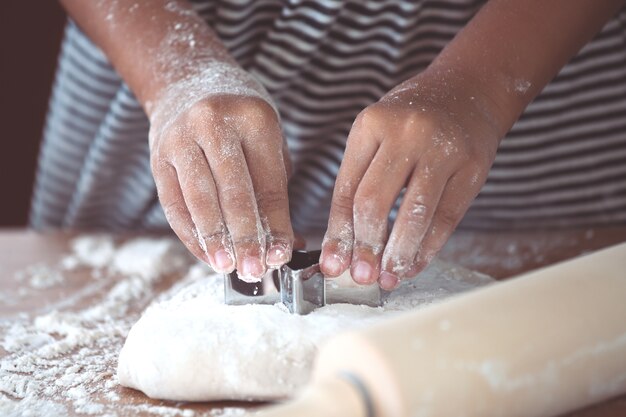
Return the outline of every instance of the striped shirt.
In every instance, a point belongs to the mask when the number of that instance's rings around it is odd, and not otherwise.
[[[216,32],[240,64],[258,78],[270,92],[280,112],[283,129],[295,168],[289,187],[292,222],[299,232],[325,228],[335,179],[342,157],[348,132],[356,115],[400,82],[422,71],[477,11],[484,1],[468,0],[363,1],[353,0],[296,1],[280,0],[198,0],[193,3],[197,11]],[[626,6],[569,62],[528,108],[501,144],[486,184],[466,215],[461,226],[487,229],[602,225],[626,222]],[[150,170],[148,143],[149,122],[136,98],[99,48],[71,21],[66,28],[45,129],[31,211],[31,226],[40,229],[60,227],[135,230],[168,228]]]

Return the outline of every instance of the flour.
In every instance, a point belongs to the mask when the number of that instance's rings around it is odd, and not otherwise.
[[[234,64],[213,59],[207,59],[201,71],[194,71],[184,78],[173,83],[158,99],[150,118],[152,126],[150,136],[159,135],[166,131],[171,124],[200,101],[211,96],[228,95],[257,98],[264,100],[278,113],[277,109],[269,94],[259,81],[251,74]]]
[[[228,306],[223,304],[223,281],[206,269],[195,266],[181,284],[167,293],[157,302],[150,306],[139,321],[132,328],[119,358],[118,377],[121,384],[141,390],[150,397],[194,401],[219,400],[273,400],[291,395],[308,381],[319,344],[332,335],[344,330],[363,328],[411,309],[419,308],[442,298],[492,282],[489,277],[436,261],[417,280],[405,282],[391,295],[383,307],[375,308],[359,305],[337,304],[328,305],[304,316],[289,314],[282,305],[260,305]]]
[[[55,286],[64,282],[64,276],[58,271],[50,271],[50,268],[42,264],[36,264],[28,267],[22,271],[18,271],[15,275],[16,280],[29,286],[30,288],[40,290],[49,288]]]
[[[449,259],[454,259],[468,268],[481,271],[488,271],[498,278],[505,277],[510,277],[523,272],[545,266],[555,259],[561,258],[564,251],[572,251],[572,255],[582,253],[571,249],[581,245],[581,241],[594,239],[593,229],[588,229],[583,235],[575,233],[568,235],[562,234],[538,235],[534,233],[520,233],[514,236],[503,234],[494,234],[489,237],[490,245],[485,245],[485,239],[478,238],[472,233],[457,233],[454,238],[450,239],[440,254],[440,258]]]
[[[112,260],[115,253],[115,245],[113,239],[107,235],[91,236],[78,237],[71,242],[72,255],[68,256],[62,261],[65,267],[71,269],[76,266],[83,265],[95,268],[102,268],[108,265]]]
[[[530,81],[522,79],[516,79],[514,82],[514,88],[517,93],[521,94],[525,94],[529,89],[532,85]]]
[[[0,416],[65,416],[72,412],[84,415],[115,416],[151,415],[160,417],[239,416],[247,414],[243,408],[233,407],[202,412],[184,404],[129,399],[122,392],[116,373],[119,354],[131,327],[139,319],[141,310],[155,301],[145,314],[147,318],[165,316],[171,311],[184,316],[181,306],[201,317],[198,321],[185,316],[179,326],[181,341],[192,341],[192,331],[198,328],[196,347],[219,343],[227,350],[230,336],[242,342],[240,348],[253,353],[246,363],[237,362],[235,357],[215,355],[207,360],[213,367],[219,358],[220,368],[208,373],[196,372],[197,377],[216,381],[224,377],[223,384],[232,390],[250,371],[238,372],[260,358],[276,369],[275,377],[263,395],[274,397],[277,391],[289,392],[306,381],[318,338],[350,326],[371,324],[387,313],[381,309],[341,305],[325,308],[309,316],[292,316],[275,306],[242,307],[230,322],[220,320],[208,321],[207,312],[215,308],[233,309],[218,305],[223,296],[221,283],[207,267],[194,262],[179,242],[170,238],[136,239],[121,244],[107,235],[78,237],[70,243],[71,253],[55,264],[27,267],[15,277],[29,292],[22,301],[35,294],[73,284],[77,273],[83,286],[70,297],[43,305],[32,315],[21,313],[0,321],[0,351],[4,354],[0,364]],[[420,280],[403,285],[385,308],[393,313],[410,306],[420,306],[448,295],[490,282],[488,278],[442,264],[435,264]],[[162,361],[170,371],[187,358],[193,344],[186,347],[179,345],[180,355],[173,354]],[[302,324],[300,331],[270,332],[286,319]],[[261,397],[249,389],[260,382],[252,378],[247,386],[247,399]],[[0,304],[15,299],[15,293],[0,293]],[[256,322],[245,314],[247,310],[264,312]],[[148,359],[157,359],[159,348],[144,352]],[[169,334],[175,330],[171,316],[164,321]],[[201,326],[217,322],[217,327],[210,333]],[[302,370],[292,378],[285,369]],[[234,321],[239,325],[226,331],[227,324]],[[163,336],[164,330],[159,330],[150,340]],[[284,352],[279,355],[276,346],[283,346]],[[202,305],[203,300],[213,304]]]
[[[24,300],[42,287],[56,288],[70,281],[68,270],[95,270],[101,278],[86,282],[76,298],[63,300],[41,308],[44,312],[30,316],[22,313],[0,322],[0,345],[5,354],[0,363],[0,416],[67,416],[70,410],[76,413],[103,416],[151,415],[170,417],[211,415],[190,410],[183,406],[140,404],[121,401],[119,385],[115,375],[116,361],[126,335],[142,309],[156,296],[158,285],[164,285],[171,275],[181,275],[192,262],[181,244],[171,239],[137,239],[116,247],[114,240],[108,236],[79,237],[71,243],[72,253],[61,260],[58,265],[35,265],[17,273],[16,277],[29,292]],[[0,296],[0,303],[13,299],[15,294],[6,294]],[[93,273],[86,273],[84,277],[94,277]]]
[[[0,293],[0,305],[17,305],[23,300],[29,297],[37,294],[45,290],[62,285],[66,281],[65,277],[61,271],[52,269],[47,264],[34,264],[13,273],[13,279],[21,284],[15,294],[8,294]]]
[[[214,411],[209,415],[213,416],[218,417],[228,417],[243,416],[248,415],[246,410],[242,408],[228,407],[223,409]]]

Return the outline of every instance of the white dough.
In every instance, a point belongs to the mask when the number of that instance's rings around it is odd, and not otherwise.
[[[342,330],[360,328],[445,297],[493,282],[484,275],[436,261],[416,279],[405,283],[391,295],[384,307],[380,308],[342,304],[329,305],[304,316],[292,315],[278,305],[227,306],[223,304],[223,289],[221,276],[210,275],[206,269],[195,267],[183,282],[147,309],[143,316],[131,329],[119,357],[118,378],[122,385],[138,389],[154,398],[196,401],[221,400],[269,400],[288,396],[308,381],[319,343]]]

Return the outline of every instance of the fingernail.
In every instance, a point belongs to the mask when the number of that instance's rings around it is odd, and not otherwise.
[[[379,284],[382,289],[389,291],[394,289],[398,286],[399,282],[398,278],[394,275],[390,273],[386,272],[382,272],[379,279]]]
[[[243,259],[242,271],[243,275],[248,276],[258,277],[262,275],[264,271],[263,270],[263,266],[257,258],[247,257]]]
[[[286,263],[288,259],[287,253],[283,246],[275,245],[270,248],[267,255],[267,264],[274,266],[280,266]]]
[[[340,258],[336,254],[332,254],[329,256],[325,256],[323,262],[324,270],[328,273],[332,275],[340,275],[342,268],[342,264]]]
[[[358,261],[354,267],[352,272],[352,276],[354,280],[358,283],[363,284],[369,284],[373,270],[367,262],[363,261]]]
[[[221,249],[216,252],[214,256],[215,266],[221,271],[230,271],[233,267],[233,261],[229,253],[222,249]]]

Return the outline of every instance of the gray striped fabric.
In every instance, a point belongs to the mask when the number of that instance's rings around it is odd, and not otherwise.
[[[211,25],[241,64],[259,78],[275,99],[296,170],[289,186],[294,227],[301,232],[325,227],[335,176],[342,158],[346,137],[356,114],[400,82],[424,69],[480,7],[482,1],[355,1],[218,0],[194,2],[196,9]],[[613,224],[626,221],[626,7],[563,69],[528,109],[502,143],[488,181],[464,219],[462,226],[489,229]],[[148,121],[136,99],[102,53],[71,21],[67,26],[47,120],[31,210],[31,226],[40,229],[62,227],[119,230],[168,229],[150,171],[147,139]]]

